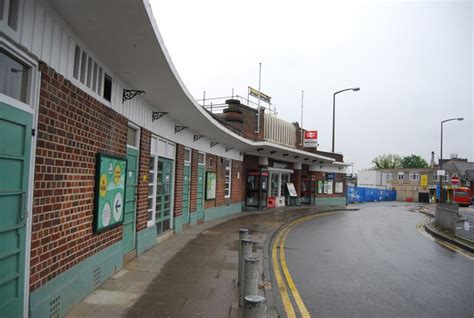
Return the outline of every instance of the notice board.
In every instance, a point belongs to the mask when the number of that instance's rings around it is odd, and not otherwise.
[[[100,232],[123,222],[123,216],[125,192],[125,186],[127,162],[125,158],[111,156],[99,153],[96,157],[96,177],[95,200],[94,227],[94,232]]]

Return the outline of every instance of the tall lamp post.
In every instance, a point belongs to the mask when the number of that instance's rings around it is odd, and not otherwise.
[[[447,122],[457,120],[457,121],[461,121],[464,119],[462,118],[450,118],[452,119],[448,119],[441,121],[441,129],[440,148],[440,158],[439,162],[440,170],[443,170],[443,124]],[[439,176],[440,189],[440,193],[439,204],[444,203],[444,201],[443,180],[442,180],[444,176]]]
[[[349,88],[338,91],[333,94],[333,117],[332,142],[332,150],[333,154],[335,150],[335,101],[336,95],[343,92],[352,90],[353,91],[358,91],[361,89],[358,87],[354,87],[356,88]]]

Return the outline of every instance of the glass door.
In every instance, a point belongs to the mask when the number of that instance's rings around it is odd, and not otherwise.
[[[172,171],[173,161],[165,158],[159,157],[158,160],[157,178],[156,193],[156,205],[155,220],[157,227],[157,233],[160,234],[170,229],[171,207],[172,175]]]

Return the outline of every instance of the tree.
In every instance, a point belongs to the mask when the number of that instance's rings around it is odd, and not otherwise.
[[[401,162],[403,168],[426,168],[429,166],[427,161],[425,160],[421,157],[417,155],[413,154],[411,154],[411,155],[403,157]]]
[[[401,168],[402,166],[402,160],[400,156],[395,154],[382,154],[372,160],[372,163],[374,163],[376,168],[381,169],[392,169]]]

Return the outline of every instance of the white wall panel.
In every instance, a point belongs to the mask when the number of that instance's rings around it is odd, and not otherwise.
[[[20,12],[18,36],[18,41],[40,60],[46,63],[83,90],[103,103],[128,118],[134,123],[149,130],[154,134],[176,143],[205,152],[237,160],[242,160],[238,150],[225,151],[225,145],[220,144],[210,149],[210,139],[202,138],[194,143],[193,138],[194,132],[188,129],[176,134],[174,133],[175,125],[180,125],[169,116],[165,116],[155,122],[151,121],[153,111],[159,111],[154,106],[149,104],[140,96],[122,103],[122,89],[139,89],[125,83],[112,73],[105,63],[96,57],[94,53],[87,46],[67,25],[46,0],[24,0],[25,6]],[[76,44],[98,63],[113,79],[112,98],[110,104],[73,77],[74,50]]]

